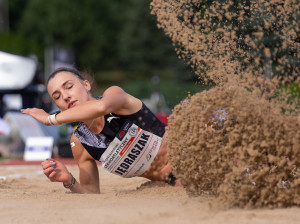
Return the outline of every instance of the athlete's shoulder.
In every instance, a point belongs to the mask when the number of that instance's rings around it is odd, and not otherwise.
[[[103,98],[105,98],[109,99],[109,103],[116,104],[117,104],[117,107],[108,112],[110,113],[121,114],[119,115],[131,114],[139,110],[142,106],[142,101],[137,98],[125,92],[121,87],[117,86],[112,86],[105,90],[103,94]]]
[[[126,93],[121,87],[117,86],[112,86],[108,88],[104,91],[103,96],[110,94],[126,94]]]

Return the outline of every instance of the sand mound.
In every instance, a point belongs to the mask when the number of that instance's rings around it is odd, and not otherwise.
[[[295,117],[287,117],[281,114],[279,110],[273,110],[271,102],[253,96],[249,91],[239,87],[217,87],[211,90],[199,93],[187,99],[181,104],[176,106],[169,120],[168,133],[168,139],[170,152],[169,157],[176,176],[181,179],[183,185],[190,194],[197,195],[202,194],[217,195],[231,205],[246,206],[277,206],[300,205],[300,121]]]

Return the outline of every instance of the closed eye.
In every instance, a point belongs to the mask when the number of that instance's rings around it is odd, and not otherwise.
[[[60,94],[56,93],[58,94],[53,95],[53,99],[56,100],[58,100],[60,98]]]
[[[62,84],[62,87],[66,89],[71,89],[73,86],[74,84],[70,81],[72,80],[68,80]],[[54,100],[58,100],[60,97],[61,96],[60,91],[57,90],[53,92],[52,95],[52,96]]]
[[[66,89],[71,89],[73,86],[73,84],[68,84],[66,87]]]

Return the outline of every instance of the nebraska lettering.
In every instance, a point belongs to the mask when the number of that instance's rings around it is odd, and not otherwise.
[[[122,176],[123,175],[127,172],[130,167],[130,165],[132,165],[138,156],[147,144],[148,140],[150,136],[143,133],[139,140],[138,141],[131,150],[124,160],[118,167],[114,172]]]

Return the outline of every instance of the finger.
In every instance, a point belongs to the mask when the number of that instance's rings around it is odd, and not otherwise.
[[[27,114],[28,114],[29,110],[28,107],[27,109],[23,109],[19,110],[22,112],[20,113]]]
[[[55,162],[55,160],[51,158],[47,158],[49,159],[45,159],[41,164],[43,166],[45,164],[49,163],[51,161]]]
[[[47,168],[43,170],[44,174],[49,177],[49,176],[54,170],[58,170],[56,169],[56,165],[54,165],[52,166]]]
[[[23,113],[28,114],[32,112],[34,112],[38,110],[37,108],[27,108],[25,109],[24,109],[19,110]]]
[[[47,164],[49,159],[44,160],[42,163],[41,161],[41,166],[45,165],[46,164]]]
[[[49,160],[42,163],[42,168],[45,169],[50,168],[48,167],[56,166],[56,162],[53,161],[53,160]]]
[[[29,108],[25,109],[22,109],[21,112],[22,114],[26,114],[32,116],[35,114],[34,108]]]
[[[48,176],[51,181],[56,181],[57,177],[56,179],[57,176],[59,171],[57,169],[53,169],[53,171],[48,175],[50,176]]]
[[[44,174],[49,177],[50,174],[55,170],[57,170],[56,165],[54,165],[49,167],[48,167],[44,169]]]

